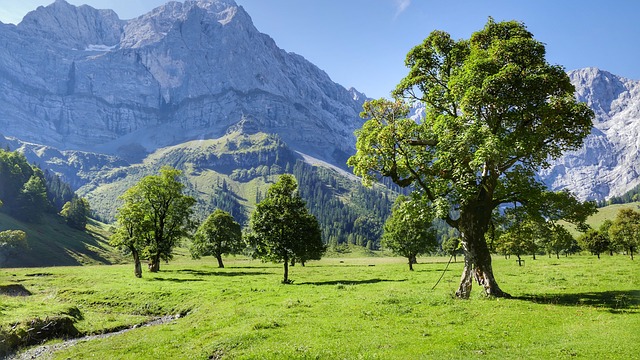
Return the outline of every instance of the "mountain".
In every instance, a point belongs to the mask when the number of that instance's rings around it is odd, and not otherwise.
[[[0,24],[0,38],[4,51],[0,52],[0,128],[5,135],[63,150],[77,150],[118,156],[129,161],[139,161],[148,153],[162,147],[196,139],[218,138],[243,119],[250,119],[261,131],[278,134],[294,150],[341,166],[354,149],[354,131],[363,124],[358,115],[366,97],[352,88],[348,90],[332,81],[327,74],[301,56],[279,49],[273,39],[257,30],[245,10],[232,0],[170,2],[138,18],[126,21],[120,20],[112,10],[97,10],[87,6],[74,7],[63,0],[57,0],[52,4],[28,13],[18,26]]]
[[[569,72],[570,81],[576,88],[576,96],[579,101],[586,102],[594,111],[596,115],[592,132],[586,139],[582,148],[576,151],[566,153],[563,157],[553,162],[551,167],[540,172],[541,178],[553,189],[567,189],[575,193],[579,198],[599,201],[623,194],[640,184],[640,99],[640,81],[629,80],[595,68],[586,68]]]
[[[151,174],[165,163],[183,169],[190,193],[197,197],[199,213],[220,206],[246,220],[247,212],[279,174],[295,170],[306,179],[304,191],[314,214],[320,214],[328,232],[334,219],[348,219],[344,229],[333,235],[341,243],[361,224],[367,224],[366,213],[375,206],[375,221],[383,221],[394,195],[385,191],[367,194],[345,170],[345,161],[355,150],[354,131],[364,123],[358,115],[367,96],[333,82],[327,74],[301,56],[281,50],[269,36],[259,32],[244,9],[231,0],[203,0],[167,3],[136,19],[122,20],[111,10],[99,10],[86,6],[77,7],[59,0],[30,12],[19,25],[0,24],[0,110],[0,145],[23,151],[29,160],[54,171],[92,202],[92,207],[103,220],[112,220],[117,206],[117,196],[143,176]],[[604,199],[621,194],[638,184],[640,113],[640,83],[596,69],[583,69],[569,73],[579,100],[587,102],[597,114],[594,129],[581,150],[568,153],[539,175],[552,189],[569,189],[583,199]],[[415,108],[414,115],[419,117],[421,109]]]
[[[232,0],[169,2],[133,20],[120,20],[112,10],[99,10],[86,6],[75,7],[62,0],[56,0],[53,4],[31,11],[18,26],[0,24],[0,102],[0,146],[23,152],[28,160],[56,173],[82,196],[88,198],[96,217],[113,222],[119,203],[118,196],[144,176],[155,174],[165,164],[182,170],[186,191],[197,199],[196,214],[200,220],[218,207],[229,212],[246,225],[250,210],[266,193],[268,187],[284,172],[293,173],[298,177],[300,192],[318,218],[327,242],[335,244],[348,242],[375,247],[381,225],[389,212],[395,193],[385,188],[365,189],[353,175],[345,171],[347,158],[355,152],[355,132],[364,122],[358,117],[367,95],[332,82],[327,74],[301,56],[281,50],[272,39],[255,28],[249,15]]]

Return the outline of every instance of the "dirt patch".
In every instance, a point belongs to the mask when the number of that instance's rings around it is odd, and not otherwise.
[[[11,284],[9,285],[0,285],[0,295],[10,296],[15,297],[23,297],[30,296],[33,294],[29,291],[23,286],[19,284]]]

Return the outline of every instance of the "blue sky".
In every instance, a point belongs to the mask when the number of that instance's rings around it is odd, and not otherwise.
[[[626,0],[597,1],[593,0],[458,0],[454,1],[436,0],[235,0],[247,10],[259,30],[271,36],[282,49],[300,54],[327,72],[333,80],[347,87],[354,87],[372,97],[386,97],[408,70],[403,66],[406,53],[436,29],[447,31],[456,39],[469,37],[471,33],[482,28],[489,16],[497,20],[516,20],[524,22],[536,38],[547,45],[547,59],[552,63],[562,65],[568,70],[591,66],[599,68],[630,79],[640,80],[640,1]],[[124,19],[136,17],[167,1],[164,0],[68,0],[72,5],[88,4],[94,7],[113,9]],[[29,11],[54,0],[0,0],[0,21],[16,23]]]

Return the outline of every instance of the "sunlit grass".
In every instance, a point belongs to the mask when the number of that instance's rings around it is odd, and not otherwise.
[[[512,259],[494,258],[494,268],[501,287],[516,299],[485,299],[477,288],[469,301],[453,299],[462,267],[461,262],[453,263],[435,290],[431,289],[442,273],[448,258],[422,258],[411,273],[404,258],[331,258],[291,268],[292,285],[281,285],[282,267],[278,264],[263,263],[242,258],[227,258],[224,269],[215,268],[212,258],[194,262],[184,257],[163,266],[159,274],[144,273],[142,280],[134,278],[132,265],[54,268],[37,269],[44,276],[28,276],[34,269],[3,270],[0,274],[0,284],[20,283],[35,295],[19,299],[0,296],[2,327],[20,319],[59,313],[76,306],[84,316],[75,326],[84,333],[98,333],[166,314],[187,314],[170,324],[140,328],[110,338],[81,343],[56,354],[59,359],[79,359],[99,356],[112,359],[147,359],[156,358],[189,359],[225,358],[234,359],[394,359],[543,358],[626,359],[640,351],[640,264],[622,256],[604,257],[598,261],[595,257],[578,256],[558,259],[542,257],[535,261],[528,258],[522,268]]]

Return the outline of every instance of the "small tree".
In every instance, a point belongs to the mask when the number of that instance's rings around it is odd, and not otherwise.
[[[437,246],[436,232],[431,226],[435,216],[422,204],[420,199],[409,199],[403,196],[399,196],[396,201],[392,210],[392,214],[386,222],[384,226],[384,232],[382,238],[382,245],[396,254],[408,258],[409,270],[413,272],[413,265],[417,256],[434,251]]]
[[[581,236],[578,240],[582,248],[587,250],[596,255],[600,260],[600,254],[608,249],[610,245],[610,243],[607,237],[597,230],[593,229],[589,229],[588,231]]]
[[[30,222],[35,222],[40,220],[43,214],[50,206],[47,196],[46,188],[42,172],[38,169],[36,169],[33,174],[23,186],[18,197],[18,205],[16,211],[16,215],[21,219]]]
[[[77,196],[74,196],[71,201],[66,202],[61,210],[60,215],[64,217],[66,222],[69,226],[81,230],[86,230],[87,219],[90,214],[90,207],[89,202],[85,198],[81,198]]]
[[[609,229],[609,233],[612,243],[618,247],[628,252],[632,261],[634,259],[633,254],[635,249],[640,243],[640,213],[631,209],[626,208],[619,210],[613,223]]]
[[[511,227],[500,235],[497,240],[497,245],[496,247],[498,251],[506,255],[515,255],[520,266],[522,265],[522,261],[521,256],[535,252],[535,239],[533,230],[535,223],[531,221],[525,221],[515,226]]]
[[[443,251],[447,254],[454,257],[454,262],[458,261],[457,260],[456,257],[461,251],[461,245],[460,238],[458,237],[448,237],[442,242],[441,246]]]
[[[8,230],[0,232],[0,267],[7,257],[11,256],[16,249],[25,248],[27,247],[27,236],[25,232],[20,230]]]
[[[26,247],[26,241],[27,237],[25,232],[21,230],[8,230],[0,232],[0,249],[9,248]]]
[[[296,259],[302,262],[313,259],[319,259],[326,249],[322,241],[320,229],[317,220],[308,211],[305,203],[300,197],[297,191],[297,184],[293,175],[285,174],[280,176],[279,181],[270,187],[265,198],[257,205],[255,210],[251,215],[251,228],[252,232],[248,237],[250,244],[255,250],[255,256],[259,257],[266,261],[284,262],[284,270],[283,283],[287,284],[291,282],[288,276],[290,261]]]
[[[560,225],[554,224],[550,228],[550,234],[549,239],[546,245],[549,253],[553,252],[556,256],[559,260],[559,254],[562,252],[568,253],[575,242],[575,240],[569,231],[564,227]]]
[[[123,248],[130,252],[134,261],[134,275],[138,278],[142,278],[142,270],[140,257],[143,250],[148,239],[147,229],[151,228],[150,220],[142,209],[143,200],[138,193],[125,193],[127,200],[123,206],[117,210],[118,212],[116,219],[118,226],[110,240],[110,245]]]
[[[121,243],[130,248],[135,248],[138,253],[149,258],[149,271],[154,272],[160,271],[160,260],[169,261],[173,256],[173,250],[180,240],[189,233],[193,226],[191,219],[192,207],[195,203],[195,199],[182,193],[184,185],[179,182],[180,171],[169,167],[163,167],[158,175],[146,176],[121,196],[124,204],[119,210],[118,218],[121,229],[116,232],[117,236],[113,243]]]
[[[245,247],[242,237],[242,233],[240,223],[236,222],[232,215],[220,209],[216,209],[199,227],[195,234],[194,241],[190,249],[191,255],[195,260],[203,256],[213,256],[217,259],[219,268],[224,268],[222,256],[232,254],[240,254]]]

